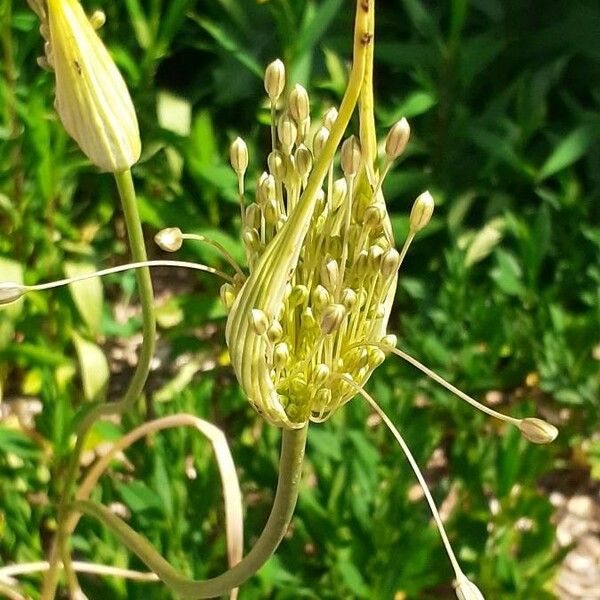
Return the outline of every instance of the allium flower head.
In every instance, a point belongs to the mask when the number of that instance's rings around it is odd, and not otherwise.
[[[92,162],[102,170],[116,172],[128,170],[140,157],[141,145],[137,117],[125,82],[96,31],[104,22],[103,13],[95,13],[89,20],[78,0],[27,0],[41,19],[41,32],[46,41],[44,58],[40,62],[54,70],[56,79],[56,109],[65,128]]]
[[[273,122],[274,146],[266,161],[268,168],[259,178],[255,201],[243,210],[243,235],[250,273],[248,279],[236,286],[226,285],[230,300],[226,337],[235,373],[252,405],[271,423],[288,428],[300,428],[310,421],[323,421],[357,393],[353,384],[362,387],[386,356],[379,345],[394,344],[393,336],[386,336],[386,329],[395,292],[401,257],[395,249],[390,223],[380,184],[368,174],[377,172],[373,157],[363,155],[358,137],[350,136],[340,146],[340,172],[336,172],[334,153],[325,154],[324,149],[335,127],[338,111],[328,111],[311,144],[297,133],[306,131],[310,120],[308,93],[300,86],[295,86],[289,96],[289,102]],[[318,169],[328,176],[319,178]]]

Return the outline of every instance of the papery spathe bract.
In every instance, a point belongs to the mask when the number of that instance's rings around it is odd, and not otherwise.
[[[125,82],[78,0],[49,0],[44,4],[37,0],[33,6],[42,20],[42,32],[47,41],[45,49],[47,64],[55,70],[56,84],[56,109],[65,128],[93,164],[105,171],[118,172],[127,170],[138,160],[141,152],[141,144],[137,118],[133,104]],[[94,23],[99,24],[99,19],[95,18]]]

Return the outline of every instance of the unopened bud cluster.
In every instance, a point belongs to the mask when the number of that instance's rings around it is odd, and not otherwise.
[[[400,255],[394,247],[387,210],[382,195],[373,183],[368,181],[359,138],[350,135],[340,146],[340,174],[335,176],[335,156],[328,157],[329,178],[316,193],[312,213],[298,249],[290,241],[289,252],[298,251],[298,258],[281,291],[270,289],[273,268],[264,267],[263,279],[247,282],[257,289],[243,289],[243,299],[235,301],[242,288],[227,284],[221,292],[227,309],[231,311],[228,327],[228,341],[234,369],[249,399],[258,411],[277,426],[299,427],[308,420],[321,421],[356,394],[348,379],[362,387],[385,358],[383,351],[372,344],[395,342],[385,333],[396,288]],[[281,97],[285,84],[285,69],[280,60],[268,65],[265,76],[265,87],[272,104],[279,100],[279,112],[273,112],[274,147],[266,159],[266,169],[257,180],[255,200],[243,209],[243,238],[250,270],[262,268],[261,257],[278,236],[295,235],[301,224],[292,224],[314,166],[321,158],[338,115],[336,108],[329,108],[309,141],[310,103],[307,91],[300,84],[293,87],[283,107]],[[390,131],[386,147],[393,161],[405,148],[409,133],[408,124],[403,120]],[[412,234],[425,226],[433,208],[431,196],[426,192],[415,204],[411,218]],[[244,143],[237,139],[230,150],[233,169],[239,174],[248,162]],[[270,297],[279,294],[280,300],[270,311],[265,308]],[[260,382],[258,362],[268,371],[268,381]]]

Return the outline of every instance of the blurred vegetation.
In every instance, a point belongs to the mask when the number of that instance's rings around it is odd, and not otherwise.
[[[386,181],[385,190],[398,240],[404,239],[411,200],[427,186],[438,200],[433,224],[416,241],[403,269],[390,330],[399,334],[400,346],[476,397],[492,398],[514,416],[538,413],[561,427],[561,434],[551,448],[531,447],[516,433],[489,421],[393,358],[378,370],[369,388],[405,434],[440,503],[449,498],[448,530],[463,565],[491,599],[552,598],[552,577],[561,556],[555,547],[549,492],[571,468],[600,478],[600,450],[596,439],[600,366],[600,10],[596,1],[392,0],[379,3],[376,54],[377,116],[382,137],[399,116],[409,117],[414,135],[405,158]],[[148,243],[159,228],[171,225],[216,236],[237,256],[242,256],[235,178],[226,164],[229,142],[240,133],[251,152],[251,186],[264,166],[268,137],[262,85],[262,67],[277,56],[285,60],[291,80],[308,87],[315,117],[341,99],[350,52],[351,12],[344,0],[218,0],[97,0],[85,9],[102,8],[108,16],[103,35],[129,83],[139,115],[144,143],[143,159],[134,171]],[[40,560],[54,528],[54,508],[78,410],[88,402],[116,396],[126,380],[138,329],[134,275],[114,276],[100,284],[37,294],[0,314],[0,559],[3,563]],[[368,416],[370,411],[356,399],[327,423],[311,427],[306,475],[292,531],[274,558],[242,589],[241,598],[392,599],[452,598],[451,571],[423,501],[414,496],[414,479],[390,434]],[[0,279],[35,283],[126,260],[126,243],[113,180],[90,167],[62,129],[53,111],[53,78],[35,65],[43,47],[36,19],[23,2],[0,1]],[[223,314],[218,301],[218,283],[204,276],[157,273],[160,328],[159,356],[140,410],[122,423],[98,424],[91,443],[109,441],[150,415],[190,411],[222,427],[230,441],[245,493],[247,547],[260,531],[271,506],[280,433],[261,422],[241,395],[224,357]],[[197,578],[217,573],[224,565],[223,511],[218,476],[208,444],[188,429],[161,434],[127,452],[131,465],[115,465],[96,491],[104,503],[123,502],[131,509],[130,522],[175,564]],[[73,540],[77,558],[141,568],[98,524],[83,519]],[[163,586],[81,577],[89,598],[169,599]],[[180,254],[217,264],[220,258],[193,244]],[[24,589],[35,598],[39,579],[24,579]],[[524,516],[530,527],[514,526]]]

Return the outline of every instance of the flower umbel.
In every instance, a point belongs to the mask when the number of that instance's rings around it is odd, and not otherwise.
[[[88,18],[78,0],[27,0],[41,19],[41,34],[45,39],[45,56],[39,63],[54,70],[56,79],[56,109],[65,128],[91,162],[104,171],[115,172],[128,170],[140,157],[141,145],[137,117],[125,82],[96,31],[104,22],[104,14],[98,11]]]

